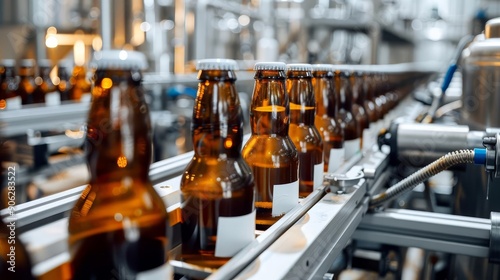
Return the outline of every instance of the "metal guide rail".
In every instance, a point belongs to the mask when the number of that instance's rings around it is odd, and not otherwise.
[[[0,131],[3,137],[7,137],[26,134],[29,129],[44,130],[49,130],[65,128],[75,129],[82,125],[87,116],[89,108],[89,102],[83,102],[81,103],[73,103],[50,107],[33,105],[19,110],[10,110],[0,113]]]
[[[399,246],[410,247],[417,247],[434,251],[477,257],[488,258],[489,254],[491,222],[489,219],[451,215],[427,212],[397,209],[388,209],[383,212],[367,215],[352,236],[354,239]]]
[[[288,258],[292,258],[295,262],[310,268],[308,273],[324,273],[338,253],[342,250],[359,223],[366,210],[367,203],[363,203],[368,184],[371,179],[362,179],[359,184],[344,194],[336,194],[328,193],[328,186],[317,189],[269,229],[260,233],[256,240],[245,248],[225,265],[217,270],[193,266],[174,259],[171,263],[176,273],[194,278],[231,279],[237,276],[249,274],[248,269],[265,258],[275,259],[279,263],[286,260],[287,266],[280,265],[281,276],[289,277],[283,273],[290,272]],[[67,211],[71,209],[84,187],[83,186],[62,193],[19,205],[15,217],[21,240],[26,246],[33,263],[33,273],[46,279],[52,277],[61,277],[69,259],[67,240]],[[180,175],[192,156],[192,152],[151,165],[150,175],[155,188],[167,205],[171,224],[174,228],[173,247],[180,247],[179,229],[180,215]],[[381,156],[380,152],[369,152],[364,158],[359,153],[337,171],[345,173],[352,168],[364,166],[376,169],[385,168],[388,160],[380,160]],[[1,213],[6,222],[11,221],[5,208]],[[266,270],[274,267],[260,266],[264,274]],[[298,233],[301,239],[290,242],[296,238]],[[275,250],[282,251],[275,256]],[[280,256],[286,259],[276,258]]]

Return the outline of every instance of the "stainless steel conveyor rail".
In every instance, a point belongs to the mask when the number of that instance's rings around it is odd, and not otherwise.
[[[20,235],[20,239],[25,243],[34,263],[34,274],[39,275],[56,268],[68,260],[69,256],[67,252],[67,214],[80,194],[84,187],[83,186],[71,190],[18,206],[14,217],[10,217],[6,209],[2,210],[2,216],[7,222],[14,218],[19,229],[24,229]],[[191,158],[193,153],[188,153],[152,165],[150,173],[155,188],[166,204],[170,205],[169,212],[172,213],[180,207],[180,175]],[[265,240],[263,249],[268,247],[297,221],[303,216],[304,211],[314,206],[317,201],[324,195],[324,190],[317,190],[317,194],[305,199],[295,208],[281,219],[277,224],[266,231],[261,235],[259,240]],[[344,165],[345,169],[360,159],[361,155]],[[186,272],[195,274],[199,271],[194,270]],[[174,268],[179,268],[174,261],[173,262]],[[39,221],[46,221],[41,225]],[[33,225],[37,226],[31,229]]]
[[[20,204],[16,206],[16,216],[17,231],[22,232],[52,222],[61,218],[69,211],[76,201],[83,190],[85,186],[81,186],[49,196],[28,202]],[[153,184],[158,191],[162,191],[161,183],[181,174],[186,166],[193,156],[193,152],[189,152],[178,156],[151,164],[149,175]],[[5,220],[9,215],[9,209],[1,209],[0,216]],[[168,205],[173,205],[172,201],[163,201]]]
[[[354,239],[397,246],[414,247],[447,253],[471,256],[476,257],[488,258],[489,252],[491,221],[487,219],[418,211],[399,209],[389,209],[382,212],[371,214],[366,216],[352,236]]]

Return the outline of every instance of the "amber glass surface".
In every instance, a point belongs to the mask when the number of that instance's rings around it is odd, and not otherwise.
[[[66,101],[70,100],[71,85],[67,67],[61,66],[60,67],[59,65],[57,74],[59,79],[59,83],[57,85],[57,91],[59,92],[61,101]]]
[[[0,279],[15,279],[24,280],[35,279],[32,274],[32,267],[30,259],[25,247],[19,238],[12,238],[11,231],[8,226],[9,222],[5,223],[0,220]]]
[[[87,125],[87,136],[85,142],[87,164],[91,175],[90,182],[73,208],[69,220],[69,250],[71,257],[72,275],[74,279],[126,279],[135,278],[139,273],[164,266],[168,260],[169,224],[165,205],[150,183],[148,175],[151,158],[151,129],[149,112],[140,83],[141,75],[139,71],[131,70],[98,70],[94,75],[93,100],[89,113]]]
[[[16,209],[12,206],[8,207],[6,206],[7,214],[4,221],[0,221],[0,279],[13,279],[28,280],[35,279],[32,274],[32,263],[25,247],[21,240],[16,234],[20,234],[16,229],[17,224],[15,219],[11,219],[11,214],[15,214]],[[8,149],[4,143],[5,139],[0,136],[0,181],[4,183],[5,189],[0,188],[0,201],[8,200],[8,197],[15,191],[16,183],[15,179],[19,177],[19,169],[13,165],[7,166],[5,162],[9,159]]]
[[[320,133],[314,124],[316,112],[316,102],[312,86],[312,73],[309,71],[292,71],[288,70],[287,75],[286,87],[290,100],[290,120],[289,135],[296,147],[299,155],[299,195],[304,198],[313,191],[315,174],[314,166],[323,163],[323,144]]]
[[[71,85],[69,96],[70,99],[76,101],[80,101],[83,94],[91,92],[90,91],[90,84],[86,77],[86,68],[83,66],[75,66],[72,75],[69,80]]]
[[[350,83],[348,73],[336,69],[334,77],[335,90],[340,97],[339,102],[338,119],[342,126],[344,130],[345,141],[351,140],[355,139],[360,138],[360,133],[357,122],[352,112],[352,93],[350,89],[349,91]]]
[[[317,104],[316,108],[315,125],[321,135],[323,143],[323,151],[324,171],[327,172],[330,158],[330,151],[333,149],[341,149],[344,145],[344,134],[341,126],[336,117],[336,105],[338,102],[334,91],[333,76],[333,72],[329,71],[313,71],[312,83],[315,96],[316,104]],[[328,108],[334,108],[331,115],[328,114]],[[344,161],[340,157],[338,161]]]
[[[26,67],[22,66],[19,70],[20,81],[17,90],[17,94],[21,97],[23,106],[24,105],[33,104],[33,90],[34,92],[36,86],[34,76],[34,71],[33,67]]]
[[[374,93],[375,89],[374,86],[373,75],[370,73],[365,73],[363,76],[363,86],[365,94],[365,97],[363,101],[363,106],[368,116],[369,121],[370,125],[375,125],[379,118],[379,115],[374,102]]]
[[[385,94],[385,95],[388,102],[388,110],[391,110],[396,107],[399,102],[399,93],[398,95],[397,91],[390,91]]]
[[[55,91],[56,89],[55,85],[52,82],[49,75],[50,75],[51,68],[49,67],[40,67],[39,72],[40,70],[39,76],[36,80],[35,78],[36,86],[36,87],[33,93],[33,103],[45,103],[45,94]]]
[[[265,227],[271,225],[281,217],[281,215],[273,217],[271,212],[273,200],[273,187],[278,184],[286,184],[298,181],[298,167],[299,161],[298,152],[288,134],[289,130],[289,99],[285,89],[285,71],[277,70],[258,70],[255,75],[255,81],[251,104],[250,117],[250,122],[252,134],[242,151],[243,157],[253,170],[257,192],[255,205],[257,210],[256,225]]]
[[[17,89],[17,82],[14,67],[8,67],[0,66],[0,110],[7,109],[7,99],[12,98],[18,96],[16,91]]]
[[[382,84],[383,82],[381,73],[377,72],[374,72],[372,76],[371,83],[372,81],[373,93],[373,101],[375,105],[375,109],[377,112],[378,118],[381,122],[383,119],[385,114],[385,110],[383,102],[385,101],[385,97],[384,99],[379,98],[380,95],[382,90]]]
[[[340,97],[338,116],[338,119],[344,130],[345,160],[348,160],[361,150],[361,136],[362,132],[354,114],[353,113],[352,109],[353,102],[351,84],[349,78],[349,72],[341,70],[336,70],[334,74],[335,89],[338,93]]]
[[[197,95],[193,112],[192,131],[194,150],[194,156],[184,172],[181,183],[182,217],[182,256],[184,261],[205,266],[217,267],[225,263],[228,259],[215,257],[215,249],[218,233],[218,222],[220,217],[235,217],[249,214],[254,211],[255,184],[251,169],[242,157],[241,152],[243,137],[243,117],[239,99],[234,83],[236,79],[234,71],[220,70],[201,70],[198,76],[199,82]]]
[[[352,103],[352,113],[356,121],[358,126],[358,130],[361,137],[363,134],[363,130],[368,129],[369,127],[369,119],[368,115],[363,106],[364,95],[363,88],[363,84],[362,75],[359,71],[354,71],[350,73],[350,87],[346,90],[351,91]],[[363,141],[363,139],[360,140]]]

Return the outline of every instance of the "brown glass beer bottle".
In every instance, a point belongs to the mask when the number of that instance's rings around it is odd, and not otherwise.
[[[338,116],[338,121],[341,123],[344,130],[344,136],[345,160],[349,160],[353,156],[360,151],[361,139],[361,133],[357,122],[352,112],[352,93],[350,89],[349,72],[342,69],[336,69],[334,73],[334,78],[335,90],[340,97]]]
[[[376,83],[375,100],[375,104],[380,107],[379,108],[381,121],[382,124],[380,129],[384,128],[386,125],[387,120],[386,116],[389,110],[386,96],[384,95],[387,93],[388,89],[388,82],[387,75],[383,72],[377,72],[375,78],[376,76]]]
[[[316,188],[322,185],[323,181],[324,166],[323,161],[323,145],[320,133],[314,124],[316,109],[316,103],[312,85],[312,66],[308,64],[288,64],[286,86],[290,101],[290,120],[289,135],[296,147],[299,155],[299,196],[305,197],[309,194]]]
[[[38,65],[39,67],[39,76],[35,80],[36,87],[33,93],[33,103],[45,103],[45,95],[56,90],[55,86],[50,78],[50,74],[51,68],[50,61],[46,60],[41,60]]]
[[[362,150],[366,150],[368,148],[370,141],[369,118],[368,114],[365,110],[363,105],[364,97],[363,84],[362,73],[359,69],[351,68],[350,75],[350,87],[352,99],[352,112],[356,120],[358,125],[358,129],[361,133],[361,146]]]
[[[316,103],[316,108],[315,125],[322,137],[323,145],[324,172],[334,173],[344,161],[345,156],[344,143],[344,134],[341,126],[336,117],[337,111],[336,107],[338,102],[334,91],[333,76],[333,66],[326,64],[313,65],[313,75],[312,82]],[[332,109],[329,115],[328,108]]]
[[[61,102],[62,101],[66,101],[70,100],[70,96],[71,88],[70,78],[68,72],[68,68],[67,66],[63,64],[59,64],[58,67],[57,73],[58,79],[57,90],[59,93]]]
[[[71,86],[70,90],[69,95],[70,100],[77,101],[82,101],[82,98],[88,98],[88,94],[90,93],[90,84],[86,77],[86,67],[77,65],[73,69],[72,75],[70,78],[70,82]]]
[[[85,142],[87,165],[91,175],[90,181],[73,208],[69,220],[69,238],[70,265],[73,279],[138,279],[149,276],[153,279],[168,279],[172,277],[172,270],[168,262],[169,223],[165,204],[152,186],[148,175],[151,158],[151,128],[149,112],[141,84],[142,78],[141,69],[147,68],[145,57],[142,53],[131,51],[108,50],[95,53],[93,63],[96,68],[93,79],[93,98],[87,122],[87,134]]]
[[[376,71],[371,72],[371,77],[370,81],[372,90],[372,100],[374,104],[376,113],[378,119],[375,125],[374,135],[378,135],[379,131],[383,128],[384,124],[384,111],[382,105],[382,100],[378,98],[381,84],[381,79],[380,72]]]
[[[379,114],[375,105],[374,101],[374,84],[373,77],[374,77],[373,73],[368,70],[370,69],[365,69],[363,76],[363,88],[365,93],[365,97],[363,101],[363,106],[368,116],[369,122],[369,137],[365,147],[369,146],[373,146],[376,140],[376,136],[378,132],[380,124],[379,119]]]
[[[22,103],[21,98],[17,94],[17,89],[18,85],[15,72],[15,60],[11,59],[5,59],[0,62],[0,110],[11,109],[20,109]]]
[[[250,166],[254,175],[257,191],[255,206],[257,213],[256,223],[258,228],[264,228],[270,226],[291,209],[298,204],[299,194],[298,168],[299,162],[298,153],[289,135],[289,99],[285,88],[286,72],[285,74],[286,64],[279,62],[259,62],[254,66],[255,74],[255,80],[250,112],[251,137],[245,145],[242,152],[244,158]]]
[[[24,59],[20,61],[19,73],[20,81],[17,90],[17,94],[21,97],[22,101],[22,105],[33,104],[33,91],[35,90],[34,65],[34,60],[30,59]]]
[[[255,229],[255,209],[254,205],[255,189],[254,179],[250,168],[240,154],[243,140],[243,115],[237,91],[235,87],[237,65],[234,60],[222,59],[204,59],[197,62],[199,85],[193,113],[192,130],[194,149],[194,155],[181,178],[182,240],[182,257],[184,261],[204,266],[217,267],[222,265],[232,256],[254,239]]]

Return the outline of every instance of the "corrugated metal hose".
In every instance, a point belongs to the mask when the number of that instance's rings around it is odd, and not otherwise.
[[[369,204],[372,209],[394,199],[405,192],[410,190],[420,183],[441,172],[457,164],[474,163],[474,150],[457,150],[449,153],[409,176],[388,189],[384,192],[376,195],[372,197]]]

